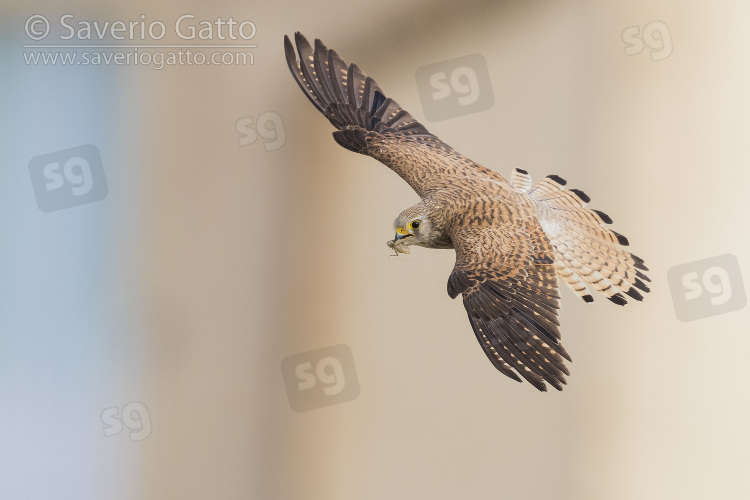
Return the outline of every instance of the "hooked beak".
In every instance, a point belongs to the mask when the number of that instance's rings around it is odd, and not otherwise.
[[[398,241],[411,235],[403,228],[399,227],[400,228],[397,228],[395,236],[394,241]]]
[[[397,227],[395,237],[393,240],[387,242],[388,247],[394,249],[397,255],[400,253],[409,253],[406,242],[402,240],[415,235],[408,233],[403,227]]]

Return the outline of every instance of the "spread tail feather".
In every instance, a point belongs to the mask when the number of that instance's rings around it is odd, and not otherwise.
[[[603,212],[586,208],[590,198],[580,190],[564,188],[567,182],[555,175],[548,176],[529,188],[522,189],[531,182],[526,171],[521,171],[511,177],[513,186],[520,190],[536,204],[539,221],[555,249],[555,265],[558,276],[585,302],[593,302],[592,290],[603,293],[610,301],[620,305],[627,304],[626,296],[639,301],[643,298],[642,293],[651,291],[645,283],[651,280],[643,272],[648,270],[641,258],[621,248],[630,245],[626,237],[603,226],[612,223],[612,219]]]

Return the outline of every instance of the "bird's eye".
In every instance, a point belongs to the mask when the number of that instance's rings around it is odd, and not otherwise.
[[[418,229],[420,225],[420,221],[418,220],[414,220],[409,224],[410,229],[414,230]]]

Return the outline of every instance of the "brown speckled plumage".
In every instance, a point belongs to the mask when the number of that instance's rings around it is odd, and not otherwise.
[[[500,372],[520,382],[522,377],[543,392],[547,383],[561,391],[568,371],[563,360],[572,360],[560,343],[558,277],[586,302],[594,301],[589,289],[603,293],[613,303],[625,305],[624,294],[641,301],[641,292],[648,292],[644,261],[623,249],[628,239],[603,226],[612,222],[606,214],[586,208],[589,198],[581,191],[565,189],[565,181],[552,174],[533,185],[527,171],[515,168],[509,181],[496,172],[472,162],[436,137],[394,101],[386,96],[379,86],[354,64],[349,65],[317,39],[313,48],[299,32],[295,34],[295,45],[285,36],[285,57],[298,84],[316,108],[338,129],[332,134],[341,147],[376,158],[402,177],[422,198],[420,203],[404,211],[396,220],[396,238],[388,244],[397,252],[407,252],[410,244],[433,248],[456,248],[456,263],[448,281],[448,293],[453,299],[461,294],[473,330],[487,357]]]

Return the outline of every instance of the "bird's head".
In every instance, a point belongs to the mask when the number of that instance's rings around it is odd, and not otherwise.
[[[396,253],[409,253],[408,246],[415,245],[429,247],[435,246],[433,240],[435,237],[433,219],[427,207],[420,203],[403,211],[394,222],[395,238],[388,242],[388,246],[393,249]]]

